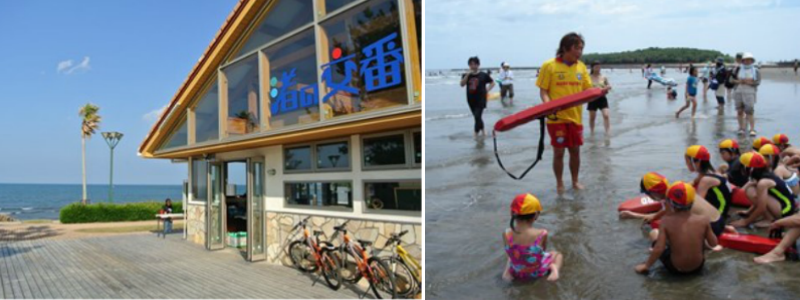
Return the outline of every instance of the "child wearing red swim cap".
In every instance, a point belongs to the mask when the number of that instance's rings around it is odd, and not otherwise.
[[[650,255],[646,262],[635,266],[636,273],[646,273],[656,260],[660,260],[666,269],[673,274],[680,275],[696,274],[702,270],[705,259],[704,254],[705,246],[717,247],[717,239],[713,232],[707,216],[692,213],[692,207],[696,199],[695,190],[690,184],[679,181],[670,186],[666,194],[667,212],[661,220],[659,228],[659,232]]]
[[[534,228],[533,224],[541,213],[542,209],[540,202],[536,197],[530,194],[520,194],[513,199],[511,206],[511,218],[510,227],[503,233],[504,248],[509,258],[502,277],[507,281],[535,279],[546,276],[548,281],[556,281],[559,277],[559,271],[562,265],[562,255],[555,251],[546,252],[547,240],[547,230]]]

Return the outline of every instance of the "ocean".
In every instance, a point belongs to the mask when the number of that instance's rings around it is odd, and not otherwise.
[[[58,219],[60,209],[66,205],[76,202],[80,202],[82,195],[82,186],[78,184],[8,184],[0,183],[0,214],[7,214],[18,220],[43,219]],[[168,197],[178,202],[182,200],[182,185],[114,185],[114,203],[124,203],[154,201],[162,201]],[[91,203],[108,202],[108,185],[102,184],[89,184],[86,189]]]

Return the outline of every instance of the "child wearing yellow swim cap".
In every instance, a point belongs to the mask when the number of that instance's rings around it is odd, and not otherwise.
[[[554,251],[546,252],[548,230],[535,228],[533,224],[538,218],[542,210],[541,202],[534,196],[528,193],[517,195],[511,203],[511,225],[503,234],[504,246],[505,251],[508,256],[508,261],[503,274],[503,279],[508,281],[523,280],[529,280],[547,276],[547,281],[556,281],[559,277],[559,271],[563,262],[563,256],[558,252]]]

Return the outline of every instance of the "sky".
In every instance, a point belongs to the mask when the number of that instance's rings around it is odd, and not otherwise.
[[[90,0],[70,1],[41,0],[37,1],[0,1],[0,130],[0,183],[51,183],[74,184],[81,182],[81,149],[79,108],[86,103],[98,104],[103,119],[99,131],[119,131],[125,135],[114,152],[114,182],[121,184],[180,184],[187,176],[187,166],[164,160],[144,159],[136,155],[138,147],[155,121],[161,108],[168,104],[236,4],[237,0],[169,1],[143,0],[124,0],[106,1]],[[87,142],[87,179],[90,184],[108,184],[110,150],[99,133]]]
[[[493,1],[471,0],[433,0],[425,3],[425,69],[467,68],[467,58],[477,55],[481,58],[482,66],[499,66],[504,60],[513,66],[539,66],[554,55],[561,37],[568,32],[576,31],[582,34],[586,42],[584,53],[607,53],[655,47],[686,47],[718,50],[732,55],[738,52],[752,52],[757,61],[774,61],[800,58],[800,1],[760,0],[644,1],[634,0],[600,1],[578,0],[497,0]]]

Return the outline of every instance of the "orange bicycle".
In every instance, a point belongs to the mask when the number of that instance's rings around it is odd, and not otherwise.
[[[350,221],[347,221],[341,225],[333,228],[338,232],[341,232],[343,241],[339,248],[341,252],[341,258],[339,270],[340,278],[351,283],[355,283],[364,277],[368,280],[370,287],[376,298],[396,298],[395,281],[394,274],[390,270],[384,261],[377,257],[370,256],[365,249],[373,244],[372,242],[363,240],[357,240],[358,245],[354,244],[350,239],[346,229],[346,224]],[[368,290],[362,296],[362,298],[370,291]]]
[[[289,253],[292,261],[301,271],[308,272],[315,272],[320,269],[325,280],[329,287],[334,290],[339,290],[341,283],[338,267],[340,264],[339,254],[335,251],[338,249],[328,242],[320,242],[319,237],[323,232],[314,230],[312,239],[306,226],[310,216],[301,221],[293,227],[291,231],[294,231],[302,227],[303,231],[303,237],[292,242],[289,246]],[[318,281],[314,280],[314,284]]]

